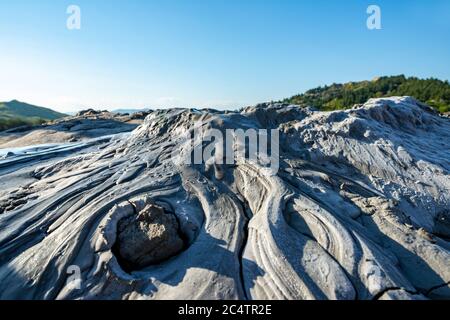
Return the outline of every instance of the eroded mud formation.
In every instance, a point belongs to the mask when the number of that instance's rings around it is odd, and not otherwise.
[[[3,203],[14,201],[0,216],[0,298],[39,299],[421,299],[450,298],[450,210],[450,121],[411,98],[376,99],[350,110],[327,113],[279,104],[257,106],[234,112],[183,110],[155,111],[129,136],[107,142],[105,146],[82,156],[76,154],[41,167],[36,165],[35,174],[27,183],[2,196]],[[280,167],[277,173],[243,158],[232,164],[216,166],[177,163],[172,160],[173,150],[183,153],[186,147],[179,138],[192,130],[200,120],[205,131],[232,129],[278,129],[280,133]],[[81,289],[67,283],[69,266],[79,266],[81,273]],[[9,173],[15,162],[9,162],[7,166]],[[0,163],[0,175],[6,169]]]

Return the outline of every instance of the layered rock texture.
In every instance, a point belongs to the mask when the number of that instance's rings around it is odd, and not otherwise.
[[[450,121],[414,99],[406,97],[373,100],[349,110],[328,113],[281,104],[267,104],[232,112],[188,110],[153,111],[133,133],[87,143],[57,156],[44,151],[38,155],[0,160],[0,172],[6,192],[0,194],[0,292],[0,299],[361,299],[450,299]],[[189,164],[174,160],[173,153],[189,152],[189,146],[182,138],[200,123],[204,131],[235,129],[278,129],[280,139],[279,170],[275,171],[242,156],[232,164]],[[74,287],[69,280],[74,266],[79,269],[80,286]]]

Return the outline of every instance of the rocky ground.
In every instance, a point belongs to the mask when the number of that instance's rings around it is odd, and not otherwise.
[[[39,150],[0,160],[0,174],[5,192],[0,195],[0,299],[364,299],[450,299],[450,120],[437,114],[426,106],[408,97],[369,100],[350,110],[327,113],[280,104],[265,104],[235,112],[222,112],[211,110],[166,110],[152,112],[131,134],[109,135],[92,140]],[[260,164],[242,157],[232,164],[206,164],[191,165],[174,160],[173,153],[189,152],[191,146],[179,139],[201,122],[205,133],[230,129],[277,129],[280,133],[279,170],[275,172]],[[72,266],[79,267],[81,286],[76,288],[68,280]],[[91,130],[103,130],[94,121]]]

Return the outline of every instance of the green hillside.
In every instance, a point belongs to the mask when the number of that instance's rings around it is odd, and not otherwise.
[[[66,115],[52,110],[47,108],[41,107],[36,106],[14,100],[9,102],[0,102],[0,131],[6,130],[12,128],[25,125],[35,125],[46,122],[46,121],[58,119],[66,116]]]
[[[393,96],[411,96],[421,101],[426,103],[442,113],[450,111],[450,85],[448,81],[442,81],[434,78],[428,79],[421,79],[413,77],[408,78],[403,75],[398,76],[382,77],[370,81],[354,82],[343,84],[334,84],[330,86],[321,87],[310,90],[303,94],[297,95],[283,101],[287,103],[297,104],[303,106],[312,106],[325,111],[351,108],[356,104],[360,104],[364,103],[371,98],[377,98]]]

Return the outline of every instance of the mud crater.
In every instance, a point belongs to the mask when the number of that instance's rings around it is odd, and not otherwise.
[[[129,273],[133,271],[141,270],[147,267],[161,263],[177,255],[187,248],[188,244],[187,238],[182,231],[176,214],[167,209],[155,203],[147,203],[139,205],[132,204],[134,209],[134,214],[120,219],[117,224],[117,234],[115,243],[112,250],[123,270]]]

